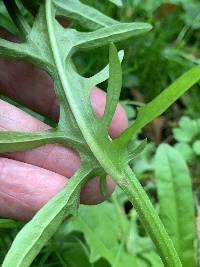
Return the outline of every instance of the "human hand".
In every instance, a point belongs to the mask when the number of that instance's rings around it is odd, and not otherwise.
[[[28,220],[54,195],[60,191],[79,167],[80,161],[78,154],[73,150],[62,145],[46,145],[29,151],[0,154],[0,216],[24,220]],[[0,60],[0,93],[6,95],[39,113],[57,121],[59,118],[59,107],[54,93],[52,81],[46,73],[36,68],[29,63],[4,60]],[[19,131],[41,131],[50,127],[40,121],[12,105],[0,100],[0,130]],[[105,197],[100,193],[99,178],[95,177],[84,186],[81,193],[81,203],[94,204],[104,201]],[[127,118],[122,107],[118,104],[117,108],[109,129],[110,134],[113,138],[120,134],[127,126]],[[91,102],[94,110],[98,116],[103,115],[106,99],[106,94],[98,88],[94,88],[91,95]],[[109,194],[114,190],[114,182],[108,176],[107,181],[107,190]]]

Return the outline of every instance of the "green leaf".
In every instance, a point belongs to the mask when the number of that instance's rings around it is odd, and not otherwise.
[[[45,144],[55,143],[58,142],[58,139],[62,140],[63,139],[63,135],[56,129],[52,129],[50,130],[38,132],[19,132],[1,131],[0,134],[0,151],[1,153],[6,152],[10,152],[21,151],[38,147]]]
[[[0,26],[4,28],[9,32],[13,33],[14,34],[18,34],[18,32],[17,28],[13,22],[12,21],[2,0],[0,3]]]
[[[134,106],[135,102],[130,100],[124,100],[120,101],[120,103],[123,107],[127,115],[129,123],[132,122],[133,122],[133,120],[136,115],[136,110]]]
[[[46,0],[44,4],[42,0],[32,28],[25,43],[17,44],[0,39],[0,57],[28,60],[48,72],[54,81],[56,95],[60,105],[60,118],[57,131],[58,135],[53,141],[74,148],[80,155],[82,166],[88,166],[90,173],[97,175],[104,173],[108,173],[116,181],[129,197],[156,246],[166,266],[171,267],[180,267],[181,264],[173,245],[144,190],[127,163],[128,147],[122,146],[120,142],[115,142],[108,136],[107,129],[102,127],[102,119],[96,116],[91,105],[90,98],[92,78],[87,78],[80,76],[74,68],[73,59],[73,54],[80,49],[90,48],[105,45],[147,32],[151,29],[151,25],[146,23],[115,23],[101,27],[94,31],[80,32],[74,29],[65,29],[56,21],[57,9],[58,7],[53,0]],[[76,174],[63,191],[50,201],[17,236],[5,260],[3,266],[29,266],[32,261],[44,244],[52,235],[56,230],[62,220],[66,211],[73,213],[77,211],[77,207],[76,203],[80,192],[80,184],[73,190],[71,185],[76,186]],[[15,139],[13,147],[8,150],[17,149],[16,145],[18,141],[23,149],[30,148],[30,142],[23,142],[23,135],[15,133],[10,133],[9,137]],[[111,50],[116,57],[111,59],[117,62],[118,70],[119,66],[118,58],[115,50]],[[92,17],[91,8],[87,8],[83,11]],[[80,173],[82,183],[86,182],[88,178]],[[99,16],[97,21],[97,25],[104,16]],[[110,254],[103,248],[104,253],[110,258]],[[78,1],[73,1],[74,5],[81,3]],[[24,136],[27,140],[29,137],[26,132]],[[72,5],[72,1],[64,1],[66,5],[70,2]],[[112,109],[113,109],[116,99],[112,103]],[[94,18],[98,15],[94,11]],[[39,144],[46,143],[46,139]],[[111,73],[115,73],[112,69]],[[32,135],[30,134],[31,141]]]
[[[175,146],[175,149],[177,149],[184,159],[188,162],[190,162],[195,159],[195,155],[194,151],[191,146],[192,145],[188,145],[190,144],[179,142],[181,143],[177,143]]]
[[[9,219],[0,219],[0,229],[3,228],[16,228],[18,225],[17,221],[16,221]]]
[[[160,207],[160,216],[168,232],[174,243],[176,249],[182,261],[183,267],[196,267],[197,265],[196,231],[195,212],[194,213],[195,207],[192,191],[191,178],[186,163],[180,154],[173,148],[165,144],[159,145],[156,155],[156,174],[158,195]]]
[[[165,228],[160,219],[157,215],[151,201],[147,196],[145,191],[144,191],[135,175],[131,169],[129,165],[124,168],[123,179],[118,181],[118,185],[125,191],[134,207],[138,213],[143,224],[143,225],[150,235],[156,245],[156,247],[163,262],[167,266],[172,266],[176,267],[178,266],[182,266],[181,262],[170,238],[166,232]],[[163,254],[171,255],[166,258]],[[155,238],[156,234],[157,235],[162,238]],[[138,198],[141,201],[137,201]],[[148,212],[145,211],[148,209]],[[156,221],[155,219],[156,216]]]
[[[106,105],[103,117],[103,121],[102,122],[106,128],[106,130],[109,126],[116,109],[118,102],[121,90],[122,82],[122,74],[121,65],[118,56],[116,47],[112,44],[110,45],[109,56],[109,76],[107,93],[106,100]]]
[[[30,58],[34,55],[30,55],[29,53],[28,45],[24,43],[20,44],[13,43],[11,42],[0,38],[0,54],[1,58],[2,56],[10,58],[16,57],[20,59],[28,58],[30,56]]]
[[[126,143],[130,141],[133,135],[150,122],[160,115],[173,103],[189,89],[200,80],[200,66],[196,66],[185,73],[180,77],[171,85],[162,92],[150,102],[146,105],[145,106],[138,109],[138,112],[136,120],[132,126],[131,126],[120,135],[115,141],[118,142]]]
[[[90,262],[93,263],[102,258],[106,259],[113,267],[122,267],[126,265],[128,267],[134,266],[138,267],[137,263],[138,259],[135,257],[134,253],[130,254],[126,253],[124,246],[125,245],[123,241],[119,242],[120,239],[128,239],[128,237],[125,233],[129,230],[129,223],[128,219],[124,213],[124,216],[121,209],[119,214],[113,203],[105,202],[95,206],[80,206],[78,216],[72,219],[66,227],[65,225],[64,232],[79,231],[83,233],[85,237],[87,243],[90,249],[89,258],[90,256]]]
[[[122,0],[108,0],[118,6],[122,6],[123,5]]]
[[[139,23],[134,22],[136,23],[117,23],[113,25],[98,29],[98,30],[91,32],[87,33],[79,32],[77,35],[77,47],[82,49],[89,48],[94,48],[99,46],[100,45],[105,45],[111,42],[117,42],[131,37],[137,35],[145,33],[151,30],[152,28],[151,24],[145,23]]]
[[[117,217],[112,205],[106,202],[101,204],[96,207],[90,206],[85,206],[81,205],[79,209],[78,216],[73,219],[66,227],[67,231],[77,230],[83,232],[85,235],[86,240],[89,246],[91,251],[90,258],[91,263],[93,263],[102,257],[106,259],[112,264],[114,261],[114,255],[113,250],[116,251],[116,246],[118,246],[118,239],[120,230],[118,223],[112,224],[117,221]],[[108,232],[107,229],[113,229]],[[101,219],[104,218],[104,220]]]
[[[138,176],[138,177],[145,173],[148,173],[153,171],[154,169],[154,159],[153,155],[155,151],[155,144],[153,143],[148,143],[141,154],[138,154],[137,157],[134,158],[134,162],[133,160],[131,167],[132,166],[135,172]]]
[[[8,11],[10,16],[15,23],[15,24],[19,30],[21,35],[25,41],[26,37],[27,36],[31,29],[28,23],[24,17],[21,13],[21,9],[20,11],[18,6],[17,6],[15,1],[7,2],[9,1],[4,0],[4,3]]]
[[[57,15],[66,17],[67,19],[70,18],[81,23],[81,24],[90,29],[97,29],[97,28],[109,26],[114,24],[118,22],[115,20],[103,14],[97,10],[92,7],[85,5],[79,1],[69,0],[67,2],[60,0],[56,0],[54,4],[58,7],[56,13]]]
[[[200,140],[196,140],[198,141],[195,141],[193,145],[193,149],[196,155],[200,155]]]
[[[90,81],[90,87],[92,88],[97,85],[105,81],[109,78],[109,65],[106,66],[106,67],[96,74],[89,79]],[[120,63],[122,62],[124,55],[124,51],[122,50],[118,52],[118,55]]]
[[[88,248],[85,243],[84,243],[72,232],[71,234],[66,236],[65,238],[65,242],[64,249],[60,250],[62,249],[58,247],[59,251],[60,251],[63,258],[66,263],[66,266],[75,267],[92,267],[94,266],[90,263],[88,255]],[[58,245],[59,247],[60,243],[58,240]]]
[[[145,251],[142,255],[143,258],[147,261],[150,266],[155,267],[162,267],[164,266],[161,260],[157,254],[153,252],[149,252],[145,253]]]
[[[140,142],[137,146],[138,147],[132,146],[134,147],[130,146],[131,144],[130,142],[129,149],[129,156],[128,158],[130,162],[132,160],[136,158],[141,152],[142,154],[142,152],[145,148],[147,144],[147,139],[144,139],[144,140]]]
[[[186,116],[182,116],[179,122],[179,128],[174,128],[173,131],[174,136],[177,141],[182,142],[188,142],[186,143],[192,142],[194,137],[199,133],[200,133],[200,120],[193,120]]]
[[[30,222],[26,224],[16,237],[1,267],[25,267],[30,265],[43,246],[51,237],[55,232],[62,221],[66,215],[74,214],[75,209],[78,204],[79,200],[79,195],[82,184],[86,176],[88,176],[89,172],[87,168],[83,168],[78,171],[63,190],[55,196],[43,207],[40,210],[33,218]]]

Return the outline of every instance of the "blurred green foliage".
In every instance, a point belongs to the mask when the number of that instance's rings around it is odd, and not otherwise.
[[[123,47],[125,50],[125,57],[123,63],[123,75],[124,80],[122,94],[122,98],[132,98],[131,90],[137,89],[144,97],[145,102],[153,98],[165,88],[176,78],[192,66],[199,63],[198,54],[199,44],[198,40],[199,34],[200,22],[199,11],[200,5],[199,1],[170,0],[166,1],[162,0],[148,0],[144,1],[132,0],[124,0],[122,7],[117,7],[113,4],[106,1],[97,1],[85,0],[82,2],[94,6],[104,13],[116,19],[124,22],[137,21],[145,21],[151,23],[154,27],[151,32],[144,36],[136,37],[134,40],[123,42]],[[102,47],[99,52],[90,51],[87,53],[77,55],[77,62],[78,68],[83,75],[89,76],[97,72],[102,66],[106,65],[107,59],[107,47]],[[84,30],[83,25],[80,29]]]
[[[92,6],[113,18],[123,22],[138,21],[145,21],[151,23],[155,28],[146,35],[122,43],[125,50],[125,57],[123,61],[123,84],[121,100],[131,123],[137,114],[135,107],[151,100],[180,75],[193,66],[200,63],[199,41],[200,33],[200,0],[122,0],[122,6],[116,6],[113,2],[121,2],[117,1],[100,0],[96,1],[88,0],[81,1]],[[39,267],[43,266],[48,267],[60,266],[69,267],[116,267],[125,266],[146,267],[159,267],[163,266],[143,228],[139,221],[134,209],[121,191],[117,189],[113,196],[106,202],[96,206],[81,206],[77,217],[64,222],[58,233],[43,249],[32,265]],[[179,152],[180,161],[186,161],[190,168],[194,191],[200,190],[199,175],[200,170],[198,162],[200,157],[200,110],[199,105],[200,93],[198,84],[181,100],[181,113],[185,114],[173,130],[173,140],[175,147]],[[151,142],[146,147],[143,152],[132,162],[132,166],[159,210],[159,203],[157,198],[155,176],[155,157],[156,145]],[[108,58],[107,47],[103,47],[95,51],[89,51],[75,55],[77,69],[85,76],[91,76],[107,64]],[[13,231],[0,226],[0,261],[1,263],[21,225],[9,222],[16,227]],[[8,30],[17,34],[17,30],[13,25],[0,1],[0,26],[10,25]],[[38,118],[54,126],[53,122],[47,121],[42,116]],[[78,29],[84,31],[84,25],[77,25]],[[105,88],[106,84],[101,84],[101,88]],[[157,158],[157,167],[160,163]],[[119,50],[122,47],[118,43]],[[135,140],[136,145],[140,142]],[[35,116],[39,116],[28,111]]]

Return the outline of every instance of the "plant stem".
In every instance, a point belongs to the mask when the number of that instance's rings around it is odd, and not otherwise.
[[[156,246],[164,264],[167,267],[181,267],[182,265],[178,255],[171,240],[164,227],[151,202],[146,193],[137,179],[130,167],[127,165],[123,171],[124,177],[117,181],[119,186],[123,189],[128,196],[131,202],[139,215],[140,219],[153,241]]]

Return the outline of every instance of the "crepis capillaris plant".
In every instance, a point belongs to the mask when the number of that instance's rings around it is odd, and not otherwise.
[[[29,61],[49,73],[54,81],[56,95],[60,105],[60,119],[57,127],[43,132],[0,132],[0,152],[10,152],[31,149],[45,144],[58,143],[72,147],[79,153],[81,160],[81,167],[74,175],[64,189],[49,201],[17,235],[3,263],[2,267],[21,267],[29,266],[44,245],[54,233],[66,215],[73,215],[78,210],[79,196],[82,185],[95,175],[101,176],[104,185],[106,173],[113,177],[114,181],[123,189],[133,204],[140,218],[156,247],[165,266],[172,267],[178,267],[182,265],[171,241],[151,202],[129,166],[130,161],[140,149],[134,150],[131,145],[131,138],[144,126],[162,113],[186,91],[200,79],[200,66],[195,67],[184,74],[148,104],[139,109],[135,123],[127,129],[117,138],[112,141],[107,130],[119,99],[122,82],[122,76],[120,63],[123,57],[123,51],[117,52],[114,43],[130,37],[150,31],[152,26],[146,23],[121,23],[106,16],[91,7],[87,6],[76,0],[47,0],[38,2],[39,7],[32,26],[30,26],[15,4],[6,4],[9,12],[24,39],[24,43],[13,43],[0,38],[0,57]],[[74,66],[72,56],[76,51],[98,47],[103,45],[109,45],[109,65],[90,78],[86,78],[79,75]],[[90,94],[92,87],[108,79],[108,83],[106,103],[106,107],[102,118],[98,118],[91,107]],[[56,20],[57,15],[78,21],[91,31],[81,32],[71,28],[63,28]],[[27,7],[32,4],[28,1],[22,1]]]

